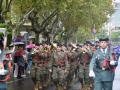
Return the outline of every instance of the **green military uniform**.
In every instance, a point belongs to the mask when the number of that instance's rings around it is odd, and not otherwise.
[[[77,52],[73,50],[74,51],[69,52],[68,57],[70,66],[69,75],[68,79],[71,80],[73,79],[73,76],[77,77],[77,73],[76,69],[77,69],[78,62],[77,58],[78,60],[78,53]]]
[[[42,51],[41,49],[37,54],[36,52],[36,56],[35,54],[36,58],[33,58],[36,65],[36,72],[35,70],[36,76],[35,75],[37,83],[36,85],[36,88],[41,88],[46,87],[49,83],[48,84],[49,78],[49,71],[48,66],[50,58],[50,54],[49,51],[45,50],[44,51],[44,47]]]
[[[91,55],[88,50],[80,53],[80,57],[79,64],[80,62],[79,67],[79,78],[81,79],[81,83],[84,84],[86,84],[84,83],[89,81],[89,66],[91,58]]]
[[[37,64],[38,64],[38,69],[39,67],[37,74],[37,78],[38,80],[42,80],[42,78],[44,82],[45,80],[45,76],[49,75],[48,74],[48,67],[47,67],[49,60],[49,54],[48,56],[47,52],[43,51],[44,52],[39,53],[40,60],[39,61]]]
[[[52,70],[52,77],[54,84],[59,85],[57,84],[64,85],[65,85],[65,81],[67,80],[65,80],[67,76],[66,72],[69,67],[68,60],[65,52],[61,51],[56,51],[55,49],[52,53],[51,58],[49,65],[49,66]]]
[[[111,55],[111,52],[109,48],[108,47],[103,49],[101,48],[97,49],[92,58],[91,62],[90,63],[90,68],[89,66],[90,71],[93,70],[95,74],[94,83],[94,90],[112,90],[112,86],[114,78],[114,71],[113,71],[109,68],[104,68],[103,66],[105,63],[105,59],[106,59],[110,60],[111,58],[110,59]],[[101,36],[100,41],[108,41],[108,38],[104,37],[102,37]]]

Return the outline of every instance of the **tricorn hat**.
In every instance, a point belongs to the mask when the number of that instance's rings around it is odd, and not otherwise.
[[[100,38],[99,41],[109,41],[109,38]]]

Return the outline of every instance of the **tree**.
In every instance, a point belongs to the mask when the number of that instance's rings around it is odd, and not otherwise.
[[[110,16],[113,12],[113,9],[111,0],[88,0],[90,1],[84,0],[83,6],[82,4],[81,7],[82,9],[80,14],[82,14],[78,16],[82,17],[79,19],[83,22],[81,22],[79,27],[82,28],[78,30],[82,30],[84,31],[79,31],[74,35],[77,35],[79,37],[78,32],[84,32],[81,36],[85,36],[81,39],[81,38],[78,39],[80,40],[92,37],[91,31],[95,25],[95,29],[96,29],[98,33],[99,31],[99,30],[103,24],[107,21],[108,18],[107,17],[108,13]]]
[[[0,0],[0,23],[5,23],[5,18],[7,18],[7,13],[10,12],[11,6],[13,0]]]
[[[111,38],[116,38],[120,38],[119,36],[120,34],[120,32],[112,32]]]
[[[52,38],[54,39],[58,36],[64,36],[67,41],[71,39],[71,37],[75,36],[78,32],[85,32],[84,35],[80,34],[80,35],[85,36],[82,38],[91,38],[88,36],[91,36],[91,29],[95,24],[95,27],[98,31],[103,24],[103,23],[107,21],[107,15],[112,13],[112,0],[72,0],[15,0],[13,4],[13,11],[17,17],[18,18],[17,20],[25,21],[27,18],[32,24],[32,32],[33,30],[36,34],[37,40],[35,41],[38,41],[39,37],[38,39],[39,34],[42,34],[46,39],[47,37],[47,41],[50,41],[52,34]],[[24,17],[26,12],[29,12],[30,10],[31,12],[27,14],[25,18]],[[63,31],[63,26],[66,29],[64,30]],[[61,35],[61,33],[63,33],[66,35]],[[88,37],[86,37],[86,32],[87,34]],[[60,22],[62,24],[59,26]],[[81,31],[82,30],[84,31]]]

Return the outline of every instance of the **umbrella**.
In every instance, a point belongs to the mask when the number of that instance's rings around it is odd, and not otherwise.
[[[15,42],[12,44],[17,45],[24,45],[24,43],[22,42]]]
[[[25,47],[27,48],[35,48],[35,44],[30,44]]]
[[[24,37],[19,35],[20,36],[14,37],[13,42],[20,42],[24,41]]]

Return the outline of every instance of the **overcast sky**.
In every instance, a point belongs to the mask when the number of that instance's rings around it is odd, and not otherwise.
[[[120,2],[120,0],[112,0],[115,2]]]
[[[115,9],[115,11],[109,20],[112,25],[116,27],[120,27],[120,3],[119,3],[117,9],[116,11]],[[120,2],[120,0],[117,0],[114,2]]]

